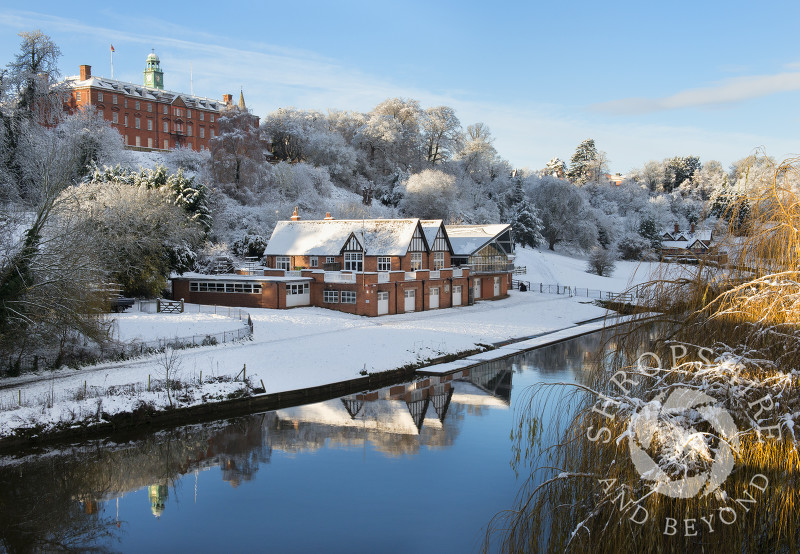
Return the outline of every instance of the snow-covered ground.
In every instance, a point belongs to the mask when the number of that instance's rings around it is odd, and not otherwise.
[[[248,309],[254,324],[254,340],[178,351],[179,366],[172,374],[181,381],[197,382],[202,372],[204,381],[217,376],[235,377],[246,364],[248,378],[258,386],[262,381],[268,394],[357,378],[363,369],[370,373],[393,369],[450,353],[455,353],[514,338],[528,337],[571,327],[580,322],[604,316],[606,312],[583,298],[512,291],[508,299],[480,302],[473,306],[369,318],[313,307],[286,310]],[[167,406],[166,394],[145,391],[148,380],[164,379],[164,368],[157,355],[123,362],[107,363],[79,370],[63,369],[36,376],[28,375],[4,381],[0,393],[0,437],[12,435],[15,429],[40,424],[47,428],[59,423],[81,420],[98,411],[98,398],[74,400],[82,390],[105,392],[111,387],[138,389],[134,392],[103,398],[101,410],[110,413],[130,411],[142,400],[159,407]],[[585,262],[553,253],[519,249],[517,264],[529,267],[526,280],[547,282],[619,292],[634,282],[647,279],[644,271],[635,264],[620,264],[612,278],[597,277],[584,272]],[[208,314],[143,314],[134,312],[118,316],[120,337],[146,339],[217,332],[234,328],[239,321]],[[203,394],[221,397],[239,387],[233,383],[214,383],[197,390],[187,403],[201,403]]]
[[[187,311],[182,314],[145,313],[137,311],[135,307],[130,311],[114,315],[110,317],[114,322],[114,328],[113,335],[115,339],[125,342],[139,341],[146,342],[163,338],[167,339],[211,335],[239,329],[244,324],[237,319],[233,319],[220,315],[205,313],[191,313],[191,309],[197,306],[187,305]]]

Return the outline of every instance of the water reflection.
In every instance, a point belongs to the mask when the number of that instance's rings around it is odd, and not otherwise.
[[[219,467],[222,479],[234,488],[253,479],[261,464],[270,463],[274,451],[293,453],[329,448],[361,448],[369,444],[374,450],[390,457],[417,454],[421,448],[446,448],[452,446],[460,434],[466,414],[477,415],[490,408],[509,409],[513,369],[508,363],[489,363],[478,368],[318,403],[209,424],[188,426],[125,441],[95,441],[51,451],[0,459],[0,543],[9,553],[68,549],[109,548],[123,539],[128,524],[113,509],[114,501],[133,491],[146,490],[151,514],[160,518],[168,508],[170,489],[181,476]]]

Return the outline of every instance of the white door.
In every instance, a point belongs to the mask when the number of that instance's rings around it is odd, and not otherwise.
[[[415,289],[404,290],[404,312],[411,312],[415,311]]]
[[[462,303],[462,288],[460,285],[456,286],[454,285],[452,289],[452,306],[460,306]]]
[[[500,296],[501,292],[500,277],[494,277],[494,297],[496,297]]]
[[[384,291],[380,291],[377,293],[378,311],[378,315],[383,315],[388,314],[389,310],[389,292]]]
[[[439,307],[439,288],[431,288],[429,298],[429,309],[435,309]]]
[[[474,299],[477,299],[476,300],[481,298],[481,280],[477,277],[474,281]]]

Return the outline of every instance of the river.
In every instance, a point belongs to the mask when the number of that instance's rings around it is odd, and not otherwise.
[[[0,457],[0,546],[11,552],[41,551],[65,547],[132,552],[188,551],[201,552],[353,552],[466,552],[479,549],[488,522],[499,511],[512,507],[523,476],[517,476],[511,466],[511,431],[515,424],[515,410],[525,402],[532,385],[544,382],[575,382],[590,354],[600,348],[600,335],[595,333],[493,362],[442,379],[434,377],[363,394],[297,407],[129,437],[97,440]]]

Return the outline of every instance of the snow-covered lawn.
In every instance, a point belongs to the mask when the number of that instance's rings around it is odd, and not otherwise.
[[[114,321],[113,337],[123,342],[140,341],[145,342],[160,339],[182,338],[197,335],[201,336],[217,334],[238,329],[245,324],[237,319],[233,319],[220,315],[204,313],[192,313],[188,310],[197,306],[187,305],[187,312],[176,314],[147,313],[136,311],[136,307],[126,312],[113,315],[109,318]]]
[[[248,378],[257,385],[263,382],[268,393],[303,388],[360,377],[360,371],[379,372],[432,358],[514,338],[527,337],[567,328],[580,322],[604,316],[606,312],[585,299],[512,290],[508,299],[479,302],[473,306],[369,318],[312,307],[287,310],[249,309],[254,325],[254,340],[178,351],[179,367],[174,373],[175,379],[198,382],[201,372],[204,380],[217,376],[235,377],[246,364]],[[123,362],[102,364],[77,371],[68,369],[4,380],[0,392],[0,437],[12,434],[16,428],[40,424],[46,426],[82,418],[97,411],[97,398],[73,400],[82,389],[106,391],[109,387],[136,386],[139,392],[103,399],[102,410],[108,413],[130,411],[142,400],[163,408],[167,403],[166,394],[142,393],[149,379],[164,379],[164,370],[156,355]],[[132,312],[118,317],[120,337],[150,339],[163,332],[169,337],[211,333],[235,328],[239,321],[210,314],[143,314]],[[558,254],[520,250],[517,265],[528,265],[528,280],[534,280],[532,270],[555,278],[542,281],[618,291],[627,287],[636,265],[621,265],[613,278],[596,277],[580,271],[586,264]],[[202,403],[202,394],[224,395],[237,387],[216,383],[196,392],[190,403]],[[638,280],[647,278],[640,270]],[[23,407],[17,407],[21,396]]]

